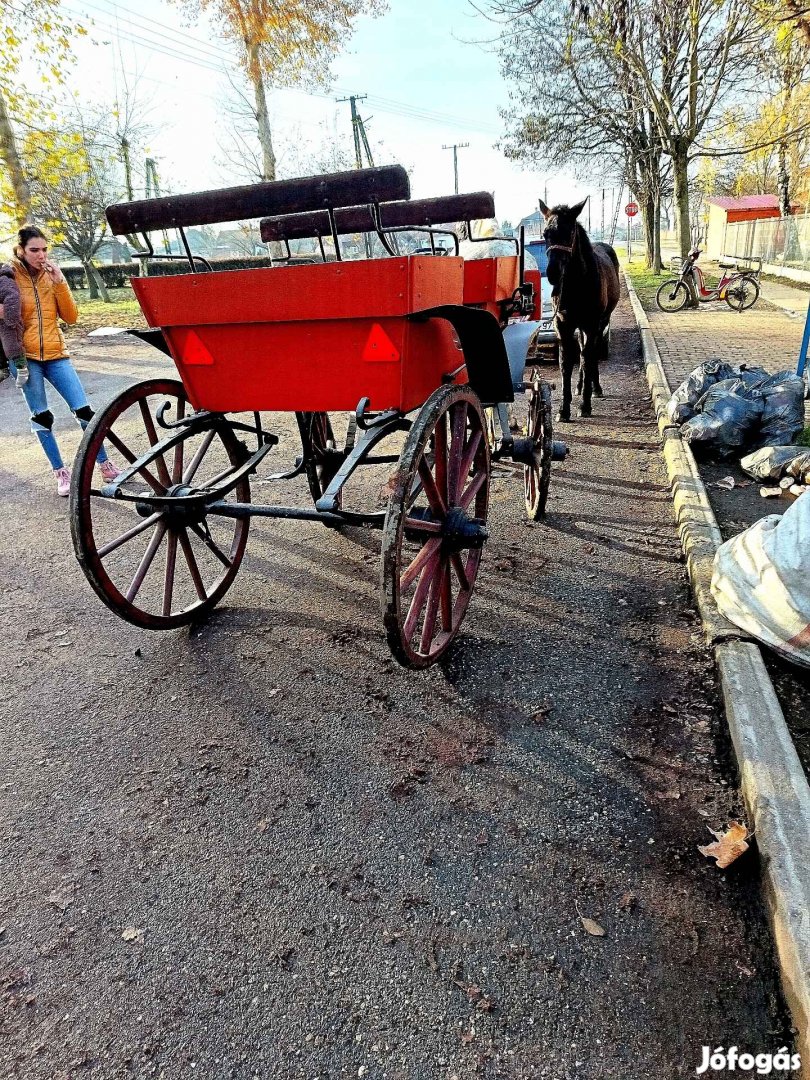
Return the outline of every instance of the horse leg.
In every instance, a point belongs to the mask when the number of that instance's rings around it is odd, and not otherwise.
[[[583,391],[584,372],[582,362],[582,357],[584,350],[584,337],[582,331],[578,330],[575,333],[575,338],[579,352],[580,358],[579,363],[577,387],[577,396],[581,396]]]
[[[586,333],[584,337],[580,366],[580,371],[583,383],[583,388],[581,404],[578,411],[579,417],[590,417],[592,413],[591,399],[594,381],[594,373],[598,355],[597,351],[599,346],[592,333]]]
[[[602,362],[607,363],[609,350],[609,323],[599,331],[597,342],[598,344],[598,350],[595,357],[593,376],[593,395],[599,398],[603,397],[603,392],[599,378],[599,367]]]
[[[568,422],[571,418],[571,404],[572,396],[571,383],[573,368],[579,354],[578,344],[572,335],[560,336],[559,355],[559,362],[562,384],[562,401],[560,409],[557,415],[557,420],[561,422]]]

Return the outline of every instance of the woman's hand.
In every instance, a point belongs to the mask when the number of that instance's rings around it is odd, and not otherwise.
[[[48,274],[54,284],[58,284],[64,282],[65,278],[57,264],[49,260],[46,260],[43,266],[44,269]]]
[[[4,320],[5,316],[5,312],[4,305],[0,303],[0,320]]]

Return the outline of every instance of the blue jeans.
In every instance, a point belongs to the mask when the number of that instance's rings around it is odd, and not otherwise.
[[[78,410],[89,409],[89,404],[80,380],[68,357],[44,362],[28,359],[29,378],[21,390],[31,413],[31,430],[37,435],[52,469],[63,468],[63,462],[56,439],[51,429],[53,418],[48,409],[45,381],[50,383],[75,415]],[[96,458],[100,464],[108,459],[103,445]],[[17,370],[13,361],[8,361],[12,376],[16,378]],[[84,430],[89,420],[76,416],[77,421]]]

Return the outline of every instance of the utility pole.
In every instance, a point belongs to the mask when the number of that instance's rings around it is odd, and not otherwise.
[[[338,103],[349,101],[351,110],[351,118],[355,150],[355,161],[357,170],[363,168],[361,145],[361,134],[362,122],[357,114],[356,102],[365,100],[367,95],[352,95],[347,98],[335,99]],[[363,128],[363,139],[365,142],[365,132]]]
[[[454,186],[455,194],[459,194],[458,169],[458,150],[469,147],[470,143],[464,143],[462,144],[444,144],[441,149],[452,149],[453,153],[454,181]]]
[[[373,168],[374,164],[363,121],[357,111],[356,103],[366,99],[367,95],[351,95],[347,98],[335,99],[339,103],[349,101],[351,110],[352,126],[355,154],[356,169],[363,169],[363,161],[362,150],[365,149],[368,165]],[[365,244],[367,259],[372,257],[372,242],[369,235],[365,233]]]
[[[601,225],[600,240],[604,243],[605,235],[605,188],[602,186],[601,193]]]

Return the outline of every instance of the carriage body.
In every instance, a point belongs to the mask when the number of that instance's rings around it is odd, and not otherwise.
[[[455,371],[452,381],[465,382],[464,359],[458,340],[446,321],[413,319],[419,312],[442,305],[461,305],[464,281],[462,259],[413,256],[361,262],[341,262],[132,279],[133,288],[149,325],[161,328],[192,405],[215,412],[270,411],[352,411],[363,396],[369,398],[369,409],[408,412],[417,407]]]

